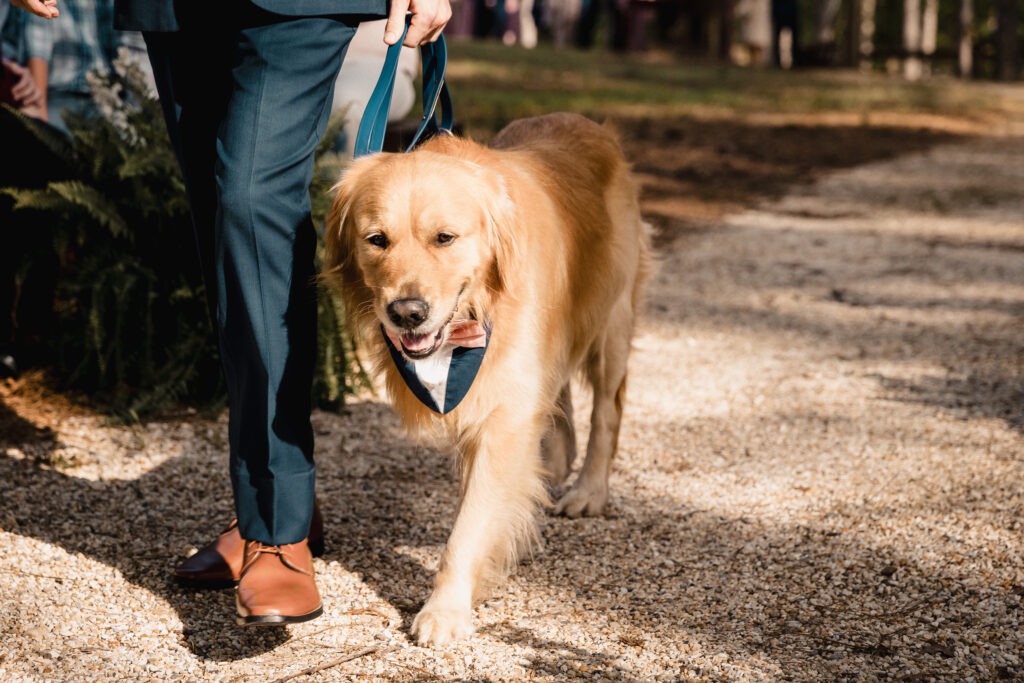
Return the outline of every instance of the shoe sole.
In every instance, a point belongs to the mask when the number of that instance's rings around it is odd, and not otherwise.
[[[174,575],[174,579],[176,583],[183,587],[199,590],[210,590],[231,588],[236,586],[238,582],[235,580],[206,580]]]
[[[281,625],[295,623],[300,623],[312,620],[322,615],[323,610],[322,606],[307,614],[294,616],[276,615],[254,615],[245,617],[239,616],[236,617],[236,624],[240,626],[266,626]]]
[[[218,580],[200,579],[173,574],[173,578],[180,586],[198,590],[212,590],[230,588],[237,586],[239,580],[226,579]],[[325,547],[324,538],[319,539],[308,543],[313,557],[321,557],[325,551]]]

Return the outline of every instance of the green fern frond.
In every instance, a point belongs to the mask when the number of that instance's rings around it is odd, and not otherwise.
[[[50,183],[47,189],[68,201],[82,208],[101,225],[109,229],[113,236],[131,238],[132,234],[120,213],[119,207],[94,188],[79,181],[62,181]]]
[[[7,187],[0,189],[0,194],[5,194],[13,198],[15,202],[13,209],[18,210],[59,211],[73,208],[74,204],[60,195],[51,192],[45,189],[26,189]]]
[[[180,400],[195,406],[223,406],[226,394],[215,335],[207,324],[208,304],[195,257],[186,192],[158,102],[149,96],[139,75],[130,71],[121,76],[107,75],[95,83],[110,92],[102,93],[105,116],[67,116],[72,135],[68,141],[20,117],[29,129],[51,136],[41,142],[70,163],[72,180],[53,181],[46,189],[8,188],[0,190],[20,209],[50,212],[60,217],[45,224],[34,252],[25,256],[25,262],[53,263],[47,277],[57,270],[52,305],[53,336],[47,351],[65,384],[86,392],[119,417],[135,422]],[[368,383],[337,302],[326,293],[318,300],[320,352],[317,357],[314,399],[319,406],[339,408],[348,393]],[[335,116],[318,150],[311,192],[315,225],[322,225],[330,206],[329,191],[348,159],[332,150],[344,119]],[[25,269],[29,280],[41,269]]]
[[[123,161],[118,168],[118,177],[123,180],[139,177],[152,176],[163,174],[174,175],[177,171],[176,161],[171,157],[163,157],[157,154],[142,152],[136,152],[125,156]]]
[[[54,127],[45,124],[37,119],[28,116],[4,103],[2,108],[15,117],[23,126],[29,132],[58,159],[70,159],[72,155],[72,146],[67,137]]]

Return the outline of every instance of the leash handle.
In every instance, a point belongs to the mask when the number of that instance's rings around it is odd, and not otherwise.
[[[410,152],[426,133],[451,132],[453,123],[453,110],[451,98],[445,80],[447,52],[444,36],[440,35],[436,42],[421,45],[421,54],[423,81],[423,112],[419,126],[406,152]],[[408,31],[411,15],[407,15],[402,37],[393,45],[389,46],[380,76],[366,107],[357,132],[354,158],[382,151],[402,43]],[[439,121],[436,111],[439,104],[441,108]]]

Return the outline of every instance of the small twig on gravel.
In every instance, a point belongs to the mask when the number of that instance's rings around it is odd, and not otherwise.
[[[543,620],[555,616],[561,616],[570,614],[574,611],[568,608],[560,609],[547,611],[539,614],[529,616],[529,620]],[[502,622],[502,625],[508,625],[509,623],[507,620]]]
[[[414,671],[425,677],[429,680],[443,680],[441,677],[433,673],[422,667],[400,662],[390,662],[390,665],[395,666],[408,670]]]
[[[778,631],[772,637],[779,637],[785,635],[789,635],[797,637],[803,637],[825,643],[848,648],[855,651],[873,652],[892,649],[882,643],[886,640],[893,638],[909,630],[911,625],[907,624],[892,631],[878,634],[876,638],[869,639],[863,638],[855,638],[851,640],[838,640],[822,634],[800,631]]]
[[[293,674],[276,679],[273,683],[283,683],[290,680],[304,676],[314,674],[350,661],[372,654],[379,652],[382,654],[388,653],[399,649],[396,645],[383,649],[379,646],[371,646],[317,666],[313,666]]]
[[[941,589],[937,589],[927,596],[911,602],[896,610],[890,610],[883,613],[860,613],[858,617],[886,620],[907,615],[920,608],[933,603],[941,601],[944,591]]]
[[[825,635],[808,632],[796,631],[776,631],[765,635],[770,638],[777,638],[785,636],[790,636],[798,638],[804,638],[850,649],[864,649],[872,646],[867,644],[866,641],[856,641],[838,640]]]
[[[0,569],[0,573],[5,573],[54,580],[59,582],[68,581],[76,581],[76,579],[69,577],[62,577],[32,573],[14,569]]]
[[[378,616],[386,620],[390,628],[392,624],[392,620],[390,616],[381,610],[370,608],[360,608],[343,612],[338,616],[346,616],[366,614],[370,614]],[[305,635],[292,639],[289,644],[293,644],[303,640],[343,626],[348,626],[351,624],[334,624]]]
[[[901,472],[897,472],[879,487],[875,487],[875,491],[865,496],[862,504],[866,506],[870,502],[872,503],[877,502],[877,498],[887,491],[892,483],[905,475]]]

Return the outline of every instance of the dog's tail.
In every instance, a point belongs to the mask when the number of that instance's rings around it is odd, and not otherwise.
[[[652,245],[654,230],[653,225],[641,218],[640,222],[639,237],[640,242],[637,274],[633,286],[632,301],[634,316],[640,315],[645,311],[646,294],[646,286],[651,277],[658,271],[659,263]]]

